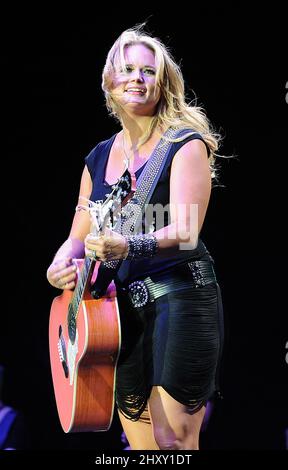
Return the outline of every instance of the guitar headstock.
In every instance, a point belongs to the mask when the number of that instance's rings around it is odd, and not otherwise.
[[[133,197],[136,187],[135,177],[133,178],[127,169],[113,186],[111,193],[106,195],[106,199],[104,201],[93,201],[81,196],[79,198],[86,202],[86,205],[79,204],[76,208],[76,210],[85,210],[89,212],[92,226],[92,233],[96,235],[102,232],[107,228],[113,229],[120,215],[122,207]]]
[[[128,170],[126,169],[122,176],[121,176],[117,182],[112,188],[113,190],[111,194],[113,194],[115,190],[117,194],[117,198],[120,203],[121,207],[123,207],[133,196],[135,192],[136,188],[136,181],[135,177],[132,177],[132,176]]]
[[[107,195],[107,197],[103,204],[102,208],[106,213],[102,225],[103,229],[107,226],[108,220],[109,214],[111,218],[111,223],[110,228],[114,227],[120,214],[122,207],[129,202],[132,198],[135,192],[136,188],[136,179],[131,176],[130,172],[126,169],[122,176],[118,180],[112,187],[111,193]]]

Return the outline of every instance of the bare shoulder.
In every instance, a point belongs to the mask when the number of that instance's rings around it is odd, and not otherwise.
[[[92,180],[87,165],[85,165],[82,173],[80,187],[80,195],[83,196],[87,197],[90,195],[92,188]]]
[[[201,171],[201,170],[206,172],[209,168],[209,161],[206,146],[202,140],[198,139],[193,139],[183,145],[176,153],[173,159],[172,166],[171,168],[172,172],[186,172],[188,169],[190,174],[191,171]]]
[[[187,158],[190,158],[194,160],[199,159],[203,159],[204,157],[206,162],[208,159],[207,150],[206,146],[203,141],[198,138],[196,139],[191,140],[183,145],[176,153],[174,157],[173,161],[178,160],[183,160]]]

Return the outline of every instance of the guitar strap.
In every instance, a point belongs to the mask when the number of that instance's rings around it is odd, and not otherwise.
[[[130,236],[141,231],[142,223],[142,218],[145,210],[145,206],[149,203],[154,190],[158,182],[162,172],[171,147],[173,143],[169,140],[179,138],[182,133],[189,129],[176,129],[170,127],[164,134],[165,139],[161,138],[148,161],[137,182],[137,187],[133,198],[122,208],[120,216],[113,230],[125,236]],[[108,286],[114,277],[120,266],[123,260],[114,260],[101,263],[98,272],[97,278],[90,292],[94,298],[99,298],[105,293]]]

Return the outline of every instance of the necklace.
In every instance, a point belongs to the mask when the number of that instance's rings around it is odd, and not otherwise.
[[[131,162],[131,157],[134,157],[132,149],[130,157],[127,153],[125,146],[124,132],[123,131],[122,138],[122,143],[123,151],[125,155],[125,157],[123,161],[125,166],[125,172],[127,168],[130,172],[134,173],[134,169],[132,167],[133,162]],[[137,153],[135,150],[135,154],[136,160],[137,162],[137,157],[139,157],[139,154],[137,149]],[[138,161],[143,160],[145,163],[147,160],[147,158],[140,157],[140,160]],[[143,161],[141,164],[142,167],[143,163]]]
[[[128,155],[125,148],[124,131],[122,135],[122,136],[122,145],[125,156],[124,160],[125,170],[125,172],[128,168],[129,170],[130,164],[131,156]]]

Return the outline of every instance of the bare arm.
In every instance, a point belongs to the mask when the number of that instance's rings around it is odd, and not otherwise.
[[[69,289],[75,287],[76,273],[76,268],[72,260],[74,258],[80,258],[84,256],[84,242],[85,236],[90,232],[90,219],[89,214],[83,210],[81,211],[76,211],[73,220],[69,236],[67,240],[60,247],[47,271],[47,278],[50,284],[55,287]],[[87,167],[85,166],[82,174],[80,186],[79,196],[83,196],[89,199],[92,189],[92,181]]]
[[[205,144],[200,139],[195,139],[183,145],[175,155],[172,163],[170,179],[170,207],[171,223],[154,233],[158,240],[159,250],[173,249],[178,248],[181,244],[185,244],[186,248],[193,249],[197,246],[198,237],[204,221],[211,193],[211,176]]]

